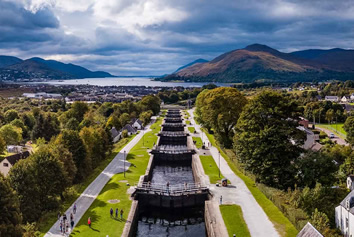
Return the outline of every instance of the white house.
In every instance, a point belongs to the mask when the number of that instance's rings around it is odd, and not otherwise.
[[[22,146],[10,145],[8,145],[7,148],[7,152],[10,153],[21,153],[23,148]]]
[[[337,96],[325,96],[325,100],[327,101],[338,102],[339,101],[339,97]]]
[[[133,134],[136,134],[137,132],[137,131],[132,125],[128,124],[126,125],[118,132],[121,133],[125,130],[127,130],[129,136]]]
[[[354,101],[354,93],[352,93],[350,97],[350,100],[353,101]]]
[[[112,139],[114,143],[115,143],[120,140],[121,136],[121,132],[118,132],[116,128],[114,127],[112,127],[111,131],[110,129]]]
[[[353,183],[354,179],[354,175],[351,175],[347,177],[347,188],[351,190],[351,192],[354,188],[354,181]]]
[[[296,237],[323,237],[323,235],[313,226],[312,225],[312,224],[308,222],[298,234]]]
[[[344,95],[341,99],[341,102],[346,103],[348,103],[350,100],[350,98],[345,96]]]
[[[133,119],[132,122],[132,127],[133,127],[138,130],[144,129],[143,128],[143,122],[139,119]]]
[[[337,228],[341,231],[344,236],[354,236],[354,190],[348,194],[340,204],[340,205],[335,208],[335,220]]]
[[[12,167],[16,164],[19,160],[27,158],[30,154],[30,152],[29,151],[25,151],[25,152],[12,155],[5,158],[4,160],[0,162],[0,171],[4,176],[8,176],[7,175]]]

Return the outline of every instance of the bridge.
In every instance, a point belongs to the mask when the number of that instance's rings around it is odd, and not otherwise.
[[[143,182],[136,185],[136,190],[135,192],[148,194],[155,194],[169,196],[175,196],[188,195],[202,193],[208,193],[209,191],[208,187],[199,183],[189,183],[173,185],[163,184],[159,184],[147,182]]]

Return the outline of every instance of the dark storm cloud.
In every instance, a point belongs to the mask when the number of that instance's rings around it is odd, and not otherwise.
[[[198,58],[212,59],[222,53],[256,43],[266,44],[280,50],[287,51],[311,48],[332,48],[337,47],[354,48],[354,1],[338,0],[313,0],[309,1],[297,0],[234,0],[169,0],[129,0],[105,1],[91,0],[72,2],[68,0],[56,0],[56,4],[43,4],[34,11],[29,11],[23,4],[0,1],[0,48],[3,52],[16,50],[25,57],[39,55],[48,57],[62,55],[64,61],[78,63],[95,70],[105,70],[121,75],[163,74],[173,71],[180,66]],[[35,0],[42,3],[52,2],[55,0]]]

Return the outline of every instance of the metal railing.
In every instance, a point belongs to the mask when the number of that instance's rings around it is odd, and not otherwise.
[[[147,193],[152,192],[157,194],[166,195],[178,195],[194,193],[200,192],[209,190],[207,189],[209,188],[205,186],[200,183],[190,183],[171,185],[165,184],[161,184],[146,182],[135,184],[137,191],[141,192],[145,192]]]

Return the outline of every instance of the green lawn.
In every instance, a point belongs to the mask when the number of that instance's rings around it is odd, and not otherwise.
[[[188,119],[186,122],[187,125],[190,125],[191,123]]]
[[[344,123],[338,123],[336,124],[316,124],[315,126],[322,128],[325,128],[332,131],[332,132],[338,136],[343,139],[347,139],[346,138],[347,133],[346,132],[343,128]]]
[[[214,184],[218,182],[221,183],[220,181],[223,177],[221,173],[220,176],[221,176],[219,179],[219,169],[212,156],[199,156],[204,170],[205,174],[209,176],[210,182],[210,183]]]
[[[127,159],[132,165],[126,173],[126,177],[121,174],[115,174],[105,186],[99,195],[88,210],[86,212],[75,228],[71,236],[107,236],[105,235],[114,236],[120,236],[124,228],[125,220],[129,213],[131,205],[131,201],[127,192],[128,187],[125,182],[119,182],[125,179],[129,184],[133,185],[139,181],[140,176],[144,174],[150,157],[149,153],[147,152],[147,148],[151,149],[153,145],[157,140],[154,130],[155,131],[160,129],[161,119],[159,119],[152,127],[154,131],[149,132],[144,135],[145,146],[144,147],[142,139],[136,144],[128,154]],[[112,219],[109,214],[109,211],[111,207],[115,210],[115,208],[122,209],[124,210],[123,221],[119,219]],[[107,200],[117,199],[121,201],[116,204],[109,204]],[[92,223],[92,228],[90,229],[87,224],[87,221],[90,216]]]
[[[66,198],[65,203],[62,203],[59,209],[44,214],[38,223],[39,235],[42,236],[49,231],[53,224],[57,221],[57,217],[58,211],[63,212],[68,209],[87,187],[90,183],[94,181],[96,178],[105,168],[113,159],[121,149],[135,137],[134,135],[127,138],[121,139],[118,143],[114,144],[113,152],[109,157],[101,162],[99,166],[94,169],[84,182],[75,185],[70,188],[68,192],[71,195]]]
[[[242,173],[231,160],[216,143],[214,136],[210,134],[204,129],[204,131],[208,137],[209,140],[213,146],[217,147],[221,154],[227,162],[230,167],[236,175],[242,179],[258,203],[262,207],[264,211],[272,222],[277,230],[281,236],[291,237],[295,237],[298,232],[294,226],[284,215],[274,204],[274,203],[267,198],[257,187],[254,181],[250,178]]]
[[[236,236],[249,237],[251,236],[246,223],[245,222],[243,218],[243,215],[241,207],[237,205],[220,205],[220,210],[227,229],[229,236],[233,236],[234,233]]]
[[[195,144],[198,149],[200,149],[201,148],[203,144],[202,143],[202,139],[199,137],[192,137],[193,141],[197,142]]]
[[[188,127],[189,132],[192,134],[195,132],[195,128],[193,127]]]

